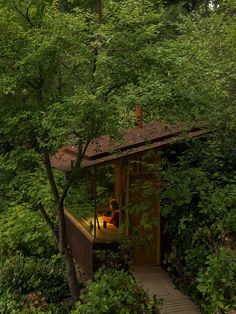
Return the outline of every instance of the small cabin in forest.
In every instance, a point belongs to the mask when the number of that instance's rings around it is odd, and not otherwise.
[[[121,143],[117,144],[110,140],[109,136],[100,137],[89,144],[82,162],[82,167],[90,172],[92,178],[91,183],[93,194],[93,205],[90,214],[85,217],[80,218],[76,217],[70,209],[65,209],[67,236],[74,257],[79,263],[81,267],[87,274],[92,275],[96,268],[96,250],[116,249],[120,238],[124,233],[127,237],[133,233],[133,227],[140,224],[140,217],[127,209],[130,207],[135,208],[136,205],[139,210],[145,202],[145,212],[149,212],[150,227],[145,230],[139,229],[143,237],[148,236],[148,240],[145,246],[135,247],[131,253],[134,265],[143,265],[148,264],[157,265],[161,265],[162,259],[162,255],[165,250],[165,240],[162,234],[162,222],[160,214],[160,202],[156,193],[148,194],[148,202],[144,201],[144,194],[145,187],[149,182],[153,187],[154,191],[159,190],[159,184],[157,176],[153,176],[153,170],[146,166],[146,163],[153,165],[160,162],[158,151],[164,150],[168,147],[181,141],[185,138],[192,138],[204,135],[207,131],[196,127],[184,132],[180,127],[169,126],[156,122],[142,125],[142,113],[140,107],[137,116],[137,127],[128,129],[124,132],[124,138]],[[119,218],[120,222],[118,227],[111,223],[104,224],[101,206],[106,204],[98,204],[97,197],[97,183],[100,169],[105,169],[108,164],[112,170],[113,179],[112,197],[116,199],[120,211]],[[76,158],[76,148],[72,146],[67,146],[60,149],[55,155],[51,157],[51,162],[53,167],[62,171],[66,174],[70,172],[72,163]],[[136,182],[139,182],[138,188],[132,189]],[[154,221],[158,222],[153,224]]]

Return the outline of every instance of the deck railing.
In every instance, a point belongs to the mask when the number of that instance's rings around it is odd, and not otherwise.
[[[84,272],[91,276],[98,266],[96,259],[96,250],[112,249],[116,249],[118,245],[119,235],[119,231],[115,229],[116,227],[112,225],[110,227],[100,231],[96,238],[92,234],[67,210],[65,210],[66,225],[66,229],[68,242],[71,248],[72,254]],[[104,233],[101,232],[104,231]]]

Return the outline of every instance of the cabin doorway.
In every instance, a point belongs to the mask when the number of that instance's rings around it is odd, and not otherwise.
[[[137,236],[138,242],[132,253],[132,259],[135,265],[160,265],[160,205],[156,195],[156,193],[152,193],[152,189],[157,189],[158,187],[154,179],[149,173],[141,172],[130,172],[129,177],[130,175],[130,202],[132,210],[130,216],[130,235],[134,232],[138,233]],[[150,192],[146,191],[150,188]],[[139,236],[141,241],[139,244]],[[135,213],[136,209],[138,213]]]

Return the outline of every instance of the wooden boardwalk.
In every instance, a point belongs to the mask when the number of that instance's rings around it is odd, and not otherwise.
[[[162,298],[163,300],[162,310],[161,313],[164,314],[200,314],[200,312],[196,306],[191,300],[188,296],[184,295],[182,292],[175,288],[167,272],[160,267],[156,266],[136,266],[133,274],[138,282],[141,282],[143,286],[148,292],[150,296],[156,294],[158,298]]]

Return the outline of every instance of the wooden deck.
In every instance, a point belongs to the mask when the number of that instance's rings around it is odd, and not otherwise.
[[[156,266],[136,266],[134,271],[134,275],[137,281],[142,283],[143,287],[147,290],[150,296],[157,295],[157,297],[163,299],[162,314],[200,314],[200,312],[196,306],[191,300],[188,296],[184,295],[182,292],[175,288],[167,272],[160,267]]]
[[[85,232],[89,233],[90,236],[92,236],[94,242],[105,241],[118,241],[119,237],[119,230],[117,227],[110,223],[107,223],[107,225],[105,229],[103,226],[103,221],[101,217],[100,216],[98,217],[100,228],[100,230],[97,224],[96,231],[96,238],[94,238],[94,229],[91,233],[89,230],[89,221],[94,222],[94,218],[93,217],[85,219],[78,219],[78,223],[81,225]]]
[[[97,238],[99,239],[114,240],[118,240],[119,238],[119,229],[115,226],[113,224],[107,223],[107,225],[105,229],[103,226],[103,222],[101,217],[98,217],[99,222],[100,226],[100,230],[97,226],[97,231],[96,229],[97,234]]]
[[[89,228],[90,222],[94,223],[94,217],[89,217],[85,219],[81,218],[78,218],[72,213],[67,209],[65,211],[65,215],[77,229],[79,229],[90,242],[108,242],[106,241],[117,242],[119,239],[119,229],[115,226],[113,224],[107,223],[107,227],[105,229],[103,226],[103,222],[101,216],[98,217],[100,228],[99,230],[98,226],[97,224],[96,233],[96,238],[94,238],[94,231],[89,231]]]

